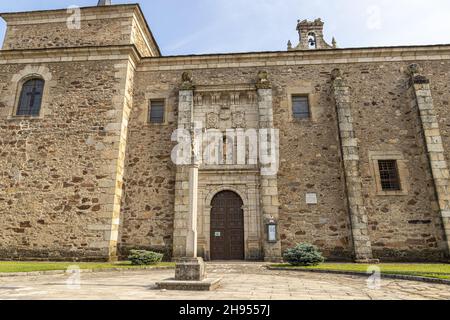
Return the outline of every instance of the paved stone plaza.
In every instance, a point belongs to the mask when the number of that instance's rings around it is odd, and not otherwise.
[[[124,299],[201,300],[240,299],[265,300],[269,299],[278,300],[315,300],[326,299],[349,300],[388,299],[450,299],[450,286],[399,280],[383,279],[379,290],[370,290],[366,284],[366,278],[349,276],[311,273],[271,271],[265,269],[262,264],[243,263],[229,264],[208,264],[208,271],[210,276],[223,278],[222,287],[214,292],[185,292],[156,290],[155,282],[173,276],[173,270],[137,271],[97,273],[87,273],[81,275],[81,285],[79,289],[75,287],[71,288],[66,285],[68,275],[48,275],[36,277],[22,277],[0,278],[0,299]]]

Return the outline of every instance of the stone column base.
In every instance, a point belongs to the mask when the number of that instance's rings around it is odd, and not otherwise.
[[[156,283],[157,288],[161,290],[187,291],[213,291],[220,287],[221,279],[206,279],[202,281],[178,281],[173,279],[169,279],[164,281]]]
[[[274,257],[266,257],[264,258],[264,262],[277,263],[281,263],[283,262],[283,258],[281,257],[276,256]]]
[[[112,262],[112,263],[120,261],[119,260],[118,255],[112,255],[114,256],[110,256],[108,260],[108,262]]]
[[[203,258],[197,257],[199,258],[183,258],[177,259],[178,261],[176,265],[175,276],[175,280],[180,281],[203,281],[206,277],[206,267]]]
[[[380,264],[380,260],[378,259],[358,259],[354,261],[356,262],[354,263],[361,264]]]

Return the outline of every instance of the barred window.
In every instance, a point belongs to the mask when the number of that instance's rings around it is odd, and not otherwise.
[[[292,107],[293,117],[296,119],[306,119],[310,118],[310,112],[309,101],[307,96],[292,96]]]
[[[379,160],[378,162],[380,174],[381,184],[383,191],[400,191],[401,189],[397,161],[395,160]]]
[[[23,84],[21,91],[19,102],[17,109],[16,116],[39,116],[40,112],[45,81],[41,79],[30,79]]]
[[[164,100],[152,100],[150,103],[149,122],[152,123],[159,124],[164,123],[165,109],[165,104]]]

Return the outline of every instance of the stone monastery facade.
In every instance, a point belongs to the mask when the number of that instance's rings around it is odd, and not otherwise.
[[[0,14],[8,25],[0,59],[0,259],[113,260],[127,255],[130,249],[148,249],[164,252],[167,259],[182,257],[193,248],[186,245],[197,230],[197,253],[207,260],[255,260],[278,261],[286,249],[298,243],[307,242],[317,245],[329,260],[442,261],[449,258],[450,225],[449,188],[450,131],[450,45],[342,49],[324,40],[322,20],[298,21],[300,44],[289,43],[286,51],[163,57],[138,5],[102,5],[80,9],[79,22],[72,16],[77,10],[56,10]],[[171,158],[177,143],[171,138],[178,128],[192,135],[212,131],[221,133],[219,148],[214,149],[220,160],[213,163],[198,161],[177,164]],[[261,137],[261,129],[269,130],[270,154],[277,157],[276,170],[268,170],[261,159],[261,138],[255,150],[239,148],[238,135]]]

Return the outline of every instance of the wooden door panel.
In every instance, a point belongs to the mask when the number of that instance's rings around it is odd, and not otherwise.
[[[242,206],[243,206],[242,200],[236,193],[229,191],[225,191],[216,195],[212,201],[211,220],[211,260],[242,260],[245,258],[244,249],[244,219]]]

